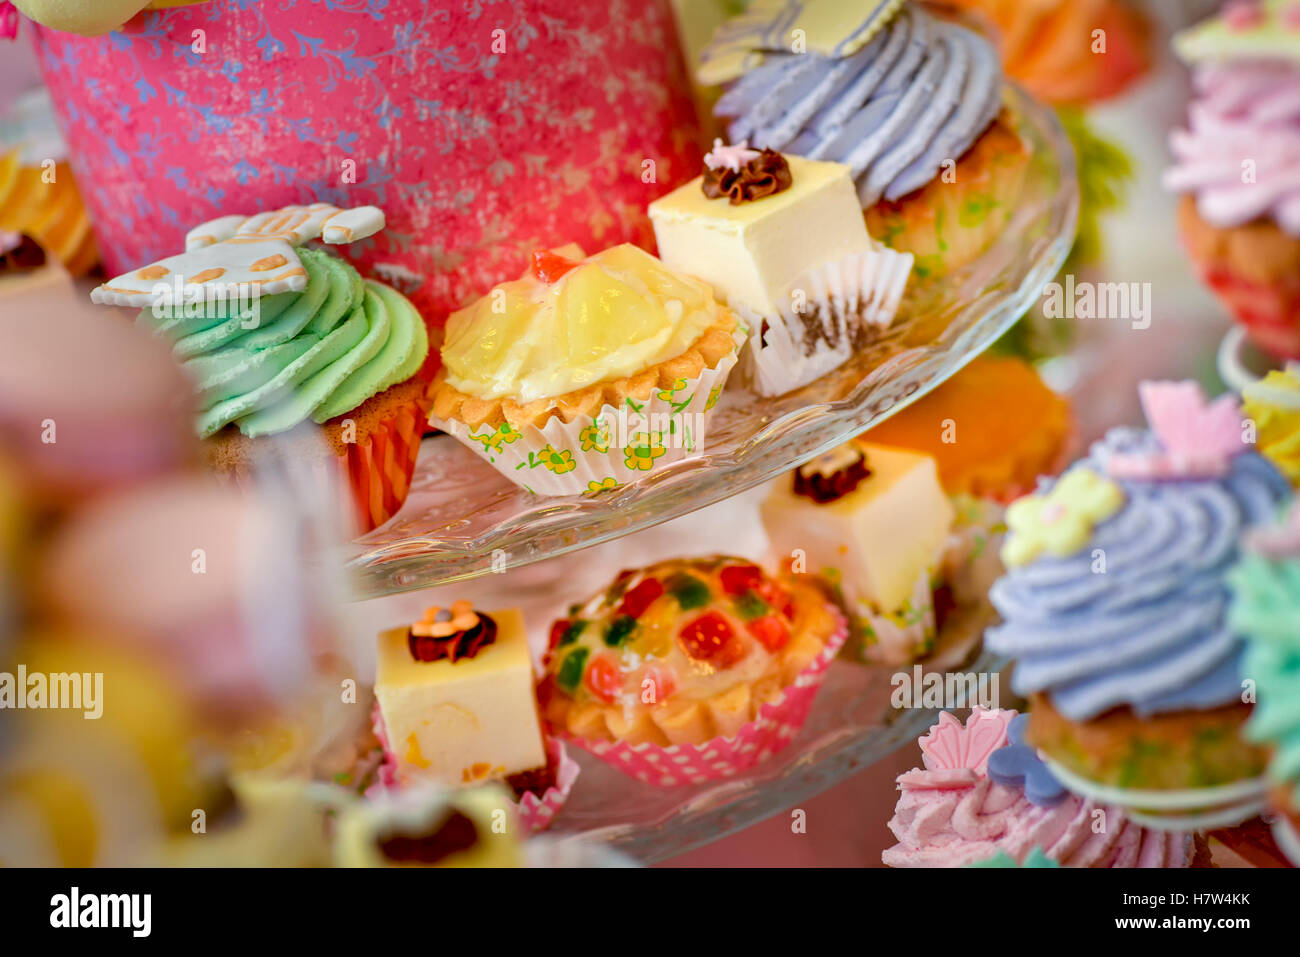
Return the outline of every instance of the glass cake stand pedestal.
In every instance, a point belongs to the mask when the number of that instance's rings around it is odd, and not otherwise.
[[[341,558],[354,584],[353,598],[364,599],[469,579],[581,549],[678,517],[757,485],[804,462],[870,427],[938,385],[991,345],[1032,304],[1063,263],[1074,237],[1079,206],[1073,150],[1052,111],[1009,87],[1007,104],[1032,152],[1030,167],[1009,227],[973,264],[942,277],[911,281],[898,316],[880,340],[835,371],[799,390],[776,398],[762,398],[735,381],[726,388],[712,418],[707,445],[700,453],[619,488],[588,496],[540,497],[512,484],[471,451],[445,435],[425,439],[407,503],[389,523],[347,546]]]

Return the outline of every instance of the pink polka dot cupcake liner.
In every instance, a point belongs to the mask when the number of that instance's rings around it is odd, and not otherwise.
[[[540,796],[526,791],[516,805],[520,821],[531,834],[547,829],[566,801],[580,771],[579,765],[568,754],[563,741],[557,738],[548,736],[545,743],[549,762],[556,767],[556,783]]]
[[[568,754],[563,741],[548,735],[545,742],[548,763],[556,768],[555,783],[539,796],[528,791],[517,801],[513,802],[518,820],[528,833],[536,833],[546,829],[566,802],[580,771],[580,766]],[[371,712],[373,731],[383,750],[383,759],[377,770],[375,783],[366,789],[365,796],[372,797],[386,790],[400,789],[402,785],[397,772],[397,761],[390,748],[386,728],[377,702]]]
[[[733,737],[720,736],[698,745],[690,744],[663,746],[648,743],[634,744],[585,739],[557,729],[558,734],[626,774],[646,784],[659,787],[674,787],[729,778],[764,761],[788,745],[803,727],[828,668],[848,637],[848,622],[837,610],[831,609],[837,623],[835,631],[823,650],[784,690],[780,697],[761,706],[756,719],[742,726]]]

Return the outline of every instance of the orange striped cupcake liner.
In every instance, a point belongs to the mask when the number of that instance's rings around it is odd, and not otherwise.
[[[354,515],[359,533],[364,534],[380,526],[400,510],[409,493],[421,442],[433,400],[426,393],[417,398],[395,406],[361,439],[346,446],[346,453],[336,457],[351,495]]]

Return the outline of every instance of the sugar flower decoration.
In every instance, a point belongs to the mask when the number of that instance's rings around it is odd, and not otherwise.
[[[1247,450],[1242,428],[1243,416],[1237,397],[1227,393],[1210,403],[1198,383],[1186,382],[1144,382],[1139,385],[1139,394],[1148,423],[1159,443],[1159,449],[1147,452],[1113,454],[1106,464],[1107,471],[1116,478],[1141,479],[1216,478],[1226,474],[1234,457]]]
[[[434,605],[426,609],[421,620],[412,625],[411,633],[419,637],[433,637],[438,638],[447,637],[473,628],[479,623],[478,615],[474,612],[472,602],[465,600],[460,600],[453,603],[449,609]]]
[[[1024,737],[1029,714],[1018,714],[1010,723],[1007,730],[1007,744],[992,754],[988,761],[988,776],[995,782],[1005,786],[1023,789],[1026,798],[1036,806],[1049,807],[1057,805],[1066,797],[1066,791],[1039,756],[1036,749],[1026,743]]]
[[[1125,504],[1125,494],[1120,486],[1087,468],[1076,468],[1061,478],[1047,494],[1033,494],[1017,500],[1007,509],[1006,522],[1010,532],[1001,551],[1002,561],[1009,567],[1023,566],[1045,554],[1057,557],[1066,557],[1075,553],[1086,545],[1096,525],[1115,514]]]
[[[704,155],[704,162],[710,170],[724,167],[738,173],[746,164],[760,156],[760,151],[748,148],[748,140],[743,140],[738,144],[724,145],[721,139],[714,139],[713,149]]]
[[[1244,542],[1246,549],[1268,559],[1282,560],[1300,558],[1300,500],[1295,500],[1278,525],[1256,527],[1247,532]]]
[[[1005,745],[1007,727],[1016,712],[1007,710],[990,710],[976,706],[964,725],[949,712],[940,712],[937,724],[928,733],[917,740],[922,752],[925,770],[914,770],[898,777],[901,788],[960,788],[972,784],[985,774],[990,755]]]

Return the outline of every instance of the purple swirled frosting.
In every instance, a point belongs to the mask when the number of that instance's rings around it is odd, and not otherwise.
[[[946,162],[963,156],[1001,110],[1002,71],[998,54],[989,41],[968,29],[934,18],[909,4],[862,49],[843,59],[811,53],[770,53],[763,65],[741,78],[717,102],[715,114],[733,118],[727,127],[730,139],[814,159],[842,162],[851,168],[864,208],[882,199],[894,201],[931,182]]]
[[[1223,706],[1239,699],[1243,641],[1226,623],[1230,595],[1224,575],[1237,559],[1242,532],[1250,526],[1271,521],[1291,493],[1287,482],[1274,466],[1254,451],[1235,456],[1223,478],[1120,482],[1128,500],[1121,510],[1097,525],[1086,547],[1065,558],[1047,556],[1011,571],[996,582],[989,596],[1005,622],[986,633],[988,648],[1016,659],[1012,688],[1021,695],[1046,691],[1056,709],[1071,720],[1086,721],[1114,707],[1128,705],[1139,715]],[[1092,448],[1090,457],[1074,467],[1089,467],[1102,474],[1110,454],[1135,451],[1155,443],[1148,432],[1116,428]]]

